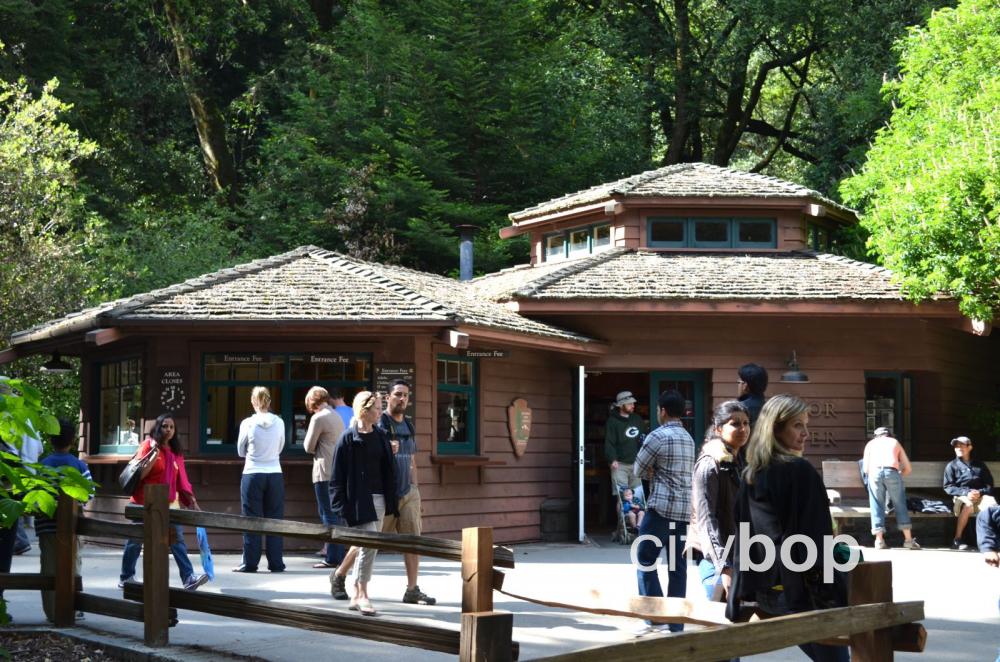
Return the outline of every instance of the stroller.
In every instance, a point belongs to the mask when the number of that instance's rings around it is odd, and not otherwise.
[[[625,486],[616,485],[614,491],[616,495],[617,513],[617,523],[615,531],[612,537],[612,541],[623,545],[630,545],[638,535],[638,526],[645,512],[646,505],[642,485],[633,489]],[[626,490],[633,492],[631,499],[626,499]]]

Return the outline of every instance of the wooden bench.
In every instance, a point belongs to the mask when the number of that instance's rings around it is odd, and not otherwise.
[[[830,511],[835,520],[854,518],[870,518],[870,509],[867,496],[861,478],[857,460],[847,461],[828,460],[822,463],[822,473],[830,501]],[[930,496],[941,499],[950,509],[952,505],[952,497],[943,491],[943,475],[947,462],[928,462],[911,462],[912,472],[903,478],[908,496],[931,492]],[[951,513],[911,513],[910,517],[914,519],[923,518],[942,518],[953,517]],[[844,499],[839,492],[844,489],[861,492],[861,496]],[[1000,462],[986,462],[993,476],[1000,475]],[[891,512],[887,517],[894,516]]]

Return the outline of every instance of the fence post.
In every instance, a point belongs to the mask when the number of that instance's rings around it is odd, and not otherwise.
[[[78,553],[76,542],[76,530],[78,515],[78,504],[76,500],[64,493],[60,493],[56,513],[56,530],[55,543],[56,565],[54,580],[54,606],[53,621],[56,627],[71,627],[75,625],[76,569],[76,557]]]
[[[144,487],[143,544],[143,604],[145,644],[152,647],[161,647],[168,645],[169,611],[168,559],[170,525],[169,520],[168,486],[164,484],[149,484]]]
[[[849,574],[848,606],[873,603],[893,602],[892,579],[892,567],[890,561],[860,562]],[[853,662],[892,662],[894,658],[892,638],[892,628],[883,629],[856,634],[850,637],[851,658]]]
[[[462,529],[462,607],[460,641],[460,662],[510,662],[513,658],[512,625],[512,613],[493,611],[493,530],[487,527]]]

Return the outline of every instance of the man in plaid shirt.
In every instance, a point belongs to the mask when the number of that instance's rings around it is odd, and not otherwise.
[[[652,471],[652,488],[647,500],[647,511],[639,531],[637,558],[639,566],[637,571],[640,596],[662,597],[663,593],[655,564],[662,546],[666,551],[668,567],[668,596],[684,598],[686,593],[687,567],[683,552],[691,509],[691,480],[695,458],[695,443],[680,421],[685,409],[685,398],[677,390],[668,390],[660,394],[658,402],[658,419],[662,425],[648,435],[635,460],[634,472],[641,477]],[[683,624],[669,624],[669,631],[676,632],[683,631]]]

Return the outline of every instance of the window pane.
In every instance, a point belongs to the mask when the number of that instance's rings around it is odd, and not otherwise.
[[[438,391],[437,398],[437,440],[443,442],[461,443],[470,441],[468,428],[469,402],[466,394]]]
[[[729,225],[728,221],[707,221],[701,220],[695,222],[695,241],[699,243],[703,242],[710,243],[729,242]]]
[[[773,244],[772,231],[772,226],[770,222],[752,222],[744,221],[739,223],[739,230],[738,241],[741,243],[752,243]]]
[[[464,385],[472,385],[472,376],[471,363],[462,361],[463,362],[457,362],[459,366],[459,384]]]
[[[447,361],[438,358],[437,363],[437,381],[440,383],[447,383]]]
[[[589,252],[589,241],[590,231],[586,229],[581,230],[575,230],[570,233],[570,254],[577,254]]]
[[[546,249],[545,253],[546,257],[560,257],[564,256],[564,252],[565,236],[560,234],[561,235],[553,235],[546,238]]]
[[[610,246],[611,242],[611,225],[604,225],[593,228],[593,246],[595,250],[602,247]]]
[[[241,420],[255,413],[249,401],[254,385],[219,385],[217,386],[206,386],[206,408],[204,436],[208,445],[236,445]],[[281,415],[281,387],[273,385],[267,385],[272,398],[271,412]]]
[[[139,424],[142,418],[142,363],[140,359],[128,359],[122,361],[104,364],[99,367],[100,383],[98,398],[98,416],[97,427],[98,443],[102,446],[111,446],[111,448],[102,448],[103,452],[131,452],[126,448],[120,446],[133,446],[139,443]]]
[[[447,379],[446,383],[451,384],[460,384],[460,377],[459,373],[460,369],[460,364],[455,361],[447,361],[448,367]]]
[[[680,220],[674,221],[655,221],[651,223],[650,242],[660,242],[681,243],[685,241],[684,230],[685,221]]]

